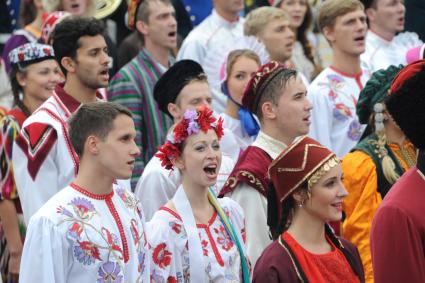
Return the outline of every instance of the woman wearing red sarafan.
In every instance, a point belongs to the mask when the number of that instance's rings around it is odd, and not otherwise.
[[[197,110],[189,110],[185,112],[184,117],[175,127],[167,138],[167,142],[160,148],[157,155],[165,168],[172,170],[177,169],[182,173],[182,183],[172,199],[157,211],[148,225],[149,232],[148,239],[152,248],[151,275],[151,282],[250,282],[249,271],[243,240],[244,228],[244,218],[242,210],[237,203],[227,198],[217,199],[210,187],[215,184],[221,163],[221,154],[219,141],[223,134],[222,119],[216,120],[211,110],[204,107]]]
[[[290,283],[297,282],[332,283],[353,283],[364,282],[364,273],[359,254],[355,246],[344,239],[337,237],[327,223],[331,221],[339,221],[342,216],[342,201],[348,195],[342,183],[342,170],[339,159],[333,153],[313,139],[304,136],[284,150],[272,163],[269,168],[269,173],[273,184],[268,193],[268,224],[275,241],[266,248],[257,262],[254,271],[253,282],[266,282],[270,283],[281,282]]]

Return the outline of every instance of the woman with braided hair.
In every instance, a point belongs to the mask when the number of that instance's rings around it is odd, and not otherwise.
[[[314,140],[306,136],[299,139],[283,151],[272,163],[269,168],[269,174],[273,185],[269,188],[268,199],[268,223],[272,236],[275,241],[266,248],[256,263],[253,276],[253,282],[266,282],[270,283],[281,282],[289,283],[296,282],[332,283],[345,282],[349,283],[364,282],[364,276],[362,264],[356,247],[345,239],[337,237],[327,223],[331,221],[339,221],[342,216],[342,201],[348,195],[342,183],[343,174],[339,159],[329,150]]]
[[[343,236],[354,243],[358,247],[363,263],[365,272],[366,282],[374,283],[370,243],[370,235],[372,220],[383,199],[392,186],[405,172],[416,164],[416,150],[414,146],[396,124],[386,110],[384,102],[387,96],[392,82],[403,66],[393,66],[375,72],[360,93],[356,110],[360,123],[367,124],[366,135],[351,152],[343,158],[344,184],[350,195],[344,200],[343,207],[346,216],[343,225]]]
[[[53,92],[56,85],[61,79],[59,67],[54,59],[54,52],[52,47],[47,45],[35,43],[27,43],[11,51],[9,56],[12,68],[10,74],[10,78],[15,107],[5,114],[7,115],[0,122],[0,150],[1,161],[0,176],[0,216],[3,228],[3,235],[0,235],[2,246],[7,250],[1,250],[0,271],[6,282],[18,282],[19,266],[22,249],[22,241],[25,234],[25,226],[21,218],[22,212],[14,179],[12,161],[12,147],[23,123],[29,115],[37,109]]]

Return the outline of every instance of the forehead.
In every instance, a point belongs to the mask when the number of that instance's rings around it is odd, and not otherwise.
[[[129,116],[124,114],[118,114],[115,119],[114,119],[112,124],[113,126],[109,134],[114,134],[118,135],[126,133],[131,133],[135,132],[135,128],[133,119]]]
[[[272,18],[264,28],[264,31],[271,30],[277,27],[288,26],[289,26],[289,20],[288,20],[285,18]]]
[[[211,142],[218,139],[217,135],[213,129],[209,129],[206,133],[202,131],[196,134],[194,134],[190,136],[186,139],[186,144],[191,145],[189,144],[194,144],[200,142]]]
[[[299,75],[297,75],[290,78],[283,87],[283,96],[285,96],[285,94],[290,95],[301,92],[306,92],[306,87]]]
[[[92,36],[84,36],[80,37],[78,41],[79,45],[78,50],[84,51],[85,50],[98,49],[102,49],[106,47],[107,47],[105,40],[103,36],[103,35],[98,34],[100,35]]]
[[[240,55],[242,56],[238,57],[234,63],[231,68],[231,71],[243,71],[248,68],[255,68],[255,72],[260,66],[255,60],[245,55]]]
[[[359,8],[360,9],[358,9],[348,12],[347,13],[336,17],[335,25],[336,25],[343,22],[362,17],[366,17],[364,10]]]
[[[163,2],[158,0],[153,0],[155,1],[149,1],[148,5],[149,9],[149,17],[153,17],[154,18],[159,15],[165,13],[174,13],[175,11],[174,7],[170,4],[167,4]]]
[[[179,101],[186,100],[194,99],[194,98],[206,96],[211,97],[211,91],[209,85],[206,81],[195,81],[197,80],[189,82],[187,85],[186,84],[180,92],[177,98]]]

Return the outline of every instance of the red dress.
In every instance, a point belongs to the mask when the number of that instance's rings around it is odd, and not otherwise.
[[[309,282],[326,283],[340,283],[344,282],[349,283],[359,282],[359,278],[355,274],[349,264],[343,253],[327,238],[328,241],[332,248],[332,251],[324,254],[313,254],[302,247],[288,232],[284,232],[281,237],[289,246],[294,254],[309,281]]]

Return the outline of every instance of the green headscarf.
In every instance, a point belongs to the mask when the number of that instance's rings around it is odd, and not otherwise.
[[[386,69],[382,69],[377,71],[373,73],[371,77],[368,81],[363,89],[360,93],[356,109],[360,124],[368,124],[369,118],[373,112],[374,105],[377,103],[383,102],[385,98],[388,94],[388,90],[390,87],[393,80],[398,73],[403,67],[403,65],[395,66],[391,65]]]

